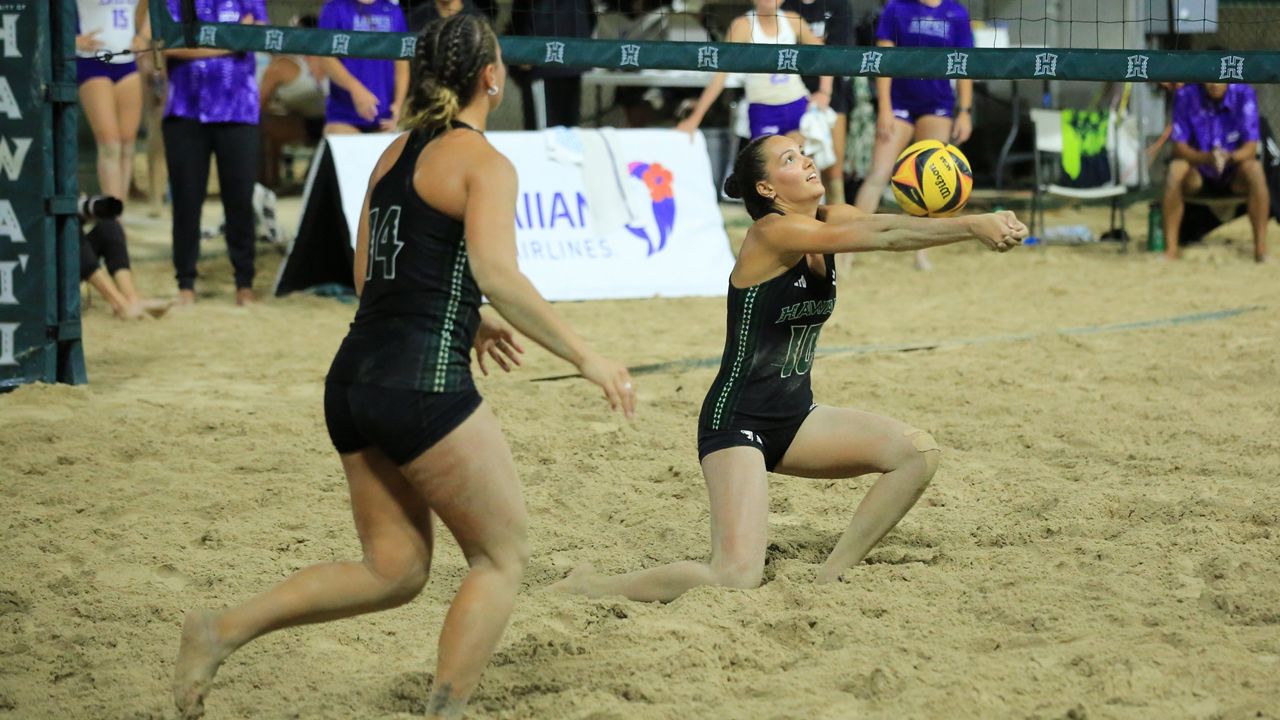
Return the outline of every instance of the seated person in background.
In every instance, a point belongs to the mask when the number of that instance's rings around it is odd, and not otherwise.
[[[672,9],[661,0],[607,0],[600,6],[606,9],[599,13],[592,37],[597,39],[658,41],[667,40],[706,42],[710,39],[704,28],[696,27],[702,33],[689,37],[680,29],[675,32],[676,37],[672,37],[671,23]],[[648,127],[658,123],[660,110],[687,97],[697,97],[699,91],[695,89],[666,89],[655,86],[619,85],[614,90],[614,104],[623,109],[626,127]]]
[[[322,136],[324,126],[327,86],[320,58],[300,55],[274,55],[259,79],[259,90],[261,113],[261,131],[264,161],[260,169],[260,182],[272,189],[279,185],[279,168],[283,147],[287,144],[316,145]],[[290,24],[295,27],[317,28],[317,18],[313,14],[294,19]]]
[[[82,224],[80,232],[81,280],[90,284],[107,300],[117,318],[127,320],[162,316],[172,305],[168,302],[143,299],[139,294],[133,281],[124,230],[117,220],[123,209],[123,204],[119,199],[109,196],[81,197],[79,205]],[[87,234],[84,230],[84,225],[92,221],[94,227]],[[106,262],[106,271],[99,265],[104,258]]]
[[[400,109],[408,89],[408,62],[356,57],[325,57],[322,61],[324,72],[330,80],[329,98],[326,109],[325,134],[353,134],[394,130],[398,122]],[[325,29],[370,32],[407,32],[407,25],[401,8],[388,0],[328,0],[321,11],[318,26]]]
[[[1179,231],[1185,207],[1184,198],[1200,194],[1247,195],[1247,206],[1254,237],[1254,255],[1257,262],[1266,262],[1266,225],[1270,210],[1270,200],[1262,165],[1257,156],[1260,135],[1257,102],[1254,90],[1246,84],[1198,83],[1184,86],[1175,94],[1171,138],[1174,145],[1173,158],[1169,167],[1163,199],[1163,215],[1168,259],[1179,257]]]

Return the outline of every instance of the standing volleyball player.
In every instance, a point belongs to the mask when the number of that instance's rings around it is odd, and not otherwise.
[[[693,587],[710,584],[751,589],[762,581],[767,543],[767,471],[808,478],[846,478],[882,472],[852,516],[851,522],[818,572],[819,582],[833,581],[861,560],[916,502],[938,467],[940,451],[931,434],[894,419],[856,410],[816,405],[809,382],[819,332],[835,306],[834,253],[920,249],[976,238],[993,250],[1010,250],[1026,236],[1026,227],[1008,212],[949,219],[927,219],[896,215],[868,215],[846,204],[820,205],[825,192],[814,164],[789,137],[770,136],[752,141],[739,154],[725,188],[730,196],[741,198],[753,220],[729,279],[727,337],[720,370],[703,403],[698,426],[699,456],[710,496],[712,552],[710,562],[685,561],[617,576],[605,576],[584,565],[555,586],[559,590],[592,596],[619,595],[642,601],[670,601]]]
[[[433,550],[433,514],[452,532],[470,566],[442,624],[429,716],[459,718],[508,621],[527,559],[526,513],[512,457],[494,414],[477,393],[469,369],[469,350],[475,346],[482,371],[485,352],[506,370],[521,351],[505,322],[479,313],[481,294],[522,333],[578,367],[583,376],[603,389],[611,405],[632,416],[636,395],[625,367],[593,352],[558,317],[517,266],[515,236],[516,172],[483,135],[488,115],[500,104],[507,73],[487,20],[471,15],[456,15],[429,25],[418,40],[404,122],[409,131],[395,140],[374,167],[359,227],[354,280],[361,299],[356,317],[330,368],[325,391],[325,420],[347,476],[354,517],[365,555],[362,561],[318,564],[300,571],[267,592],[222,612],[196,611],[186,616],[175,674],[174,699],[186,717],[198,716],[218,665],[238,647],[272,630],[391,608],[413,599],[426,583]]]
[[[356,57],[325,57],[321,63],[330,83],[330,92],[326,108],[325,134],[351,134],[390,131],[396,128],[408,86],[409,71],[408,62]],[[368,32],[406,32],[408,28],[401,8],[389,0],[328,0],[321,11],[318,27],[327,29]]]
[[[128,200],[130,190],[137,134],[141,121],[143,100],[138,68],[131,51],[141,46],[135,28],[135,0],[78,0],[77,73],[80,103],[90,124],[97,149],[97,174],[101,194]]]
[[[897,157],[912,142],[930,139],[958,145],[968,140],[972,131],[971,115],[973,91],[973,80],[958,79],[954,92],[948,79],[917,79],[878,77],[876,81],[878,112],[876,127],[876,142],[870,172],[856,195],[856,207],[866,213],[876,212],[884,190],[890,180]],[[880,18],[876,33],[877,45],[884,47],[907,47],[968,48],[973,46],[973,34],[967,9],[955,0],[889,0]],[[916,267],[926,271],[931,265],[922,249],[916,255]]]
[[[800,122],[810,102],[822,108],[830,106],[832,90],[832,76],[822,76],[818,81],[818,88],[811,96],[799,74],[752,74],[745,75],[744,84],[751,138],[767,135],[790,135],[799,140]],[[781,0],[755,0],[754,9],[734,20],[730,27],[726,42],[751,43],[785,47],[800,44],[822,45],[822,40],[815,36],[808,25],[797,13],[780,10]],[[717,73],[700,96],[690,115],[678,123],[676,129],[692,135],[725,87],[727,73]]]

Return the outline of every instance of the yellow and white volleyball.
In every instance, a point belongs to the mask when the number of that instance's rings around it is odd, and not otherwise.
[[[891,183],[897,203],[909,214],[922,217],[947,217],[955,214],[968,202],[973,186],[972,172],[968,161],[959,149],[936,140],[924,140],[909,146],[896,161]]]

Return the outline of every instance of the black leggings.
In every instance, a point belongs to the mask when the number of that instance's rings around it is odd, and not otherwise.
[[[97,220],[91,232],[80,234],[80,254],[81,258],[80,277],[83,282],[99,269],[101,261],[105,260],[108,272],[112,275],[120,271],[130,269],[130,264],[124,232],[118,221],[110,219]]]
[[[179,289],[194,289],[199,256],[201,209],[206,196],[211,153],[216,156],[221,197],[226,219],[225,235],[237,288],[251,288],[254,276],[255,239],[252,201],[259,154],[259,129],[257,125],[238,123],[203,123],[189,118],[167,117],[162,123],[173,208],[173,260]]]

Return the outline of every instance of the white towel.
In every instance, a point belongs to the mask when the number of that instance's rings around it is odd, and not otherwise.
[[[612,150],[616,145],[615,131],[611,127],[600,130],[579,130],[579,136],[582,141],[582,167],[584,191],[594,232],[605,235],[633,222],[633,214],[630,209],[627,196],[628,187],[637,183],[628,182],[627,169],[620,166]]]
[[[834,165],[836,161],[832,136],[832,129],[836,121],[836,113],[829,108],[820,109],[811,103],[801,119],[799,130],[804,138],[804,152],[812,157],[819,170],[824,170]]]
[[[577,128],[555,127],[543,130],[549,160],[564,164],[579,165],[583,164],[583,148],[580,133]]]

